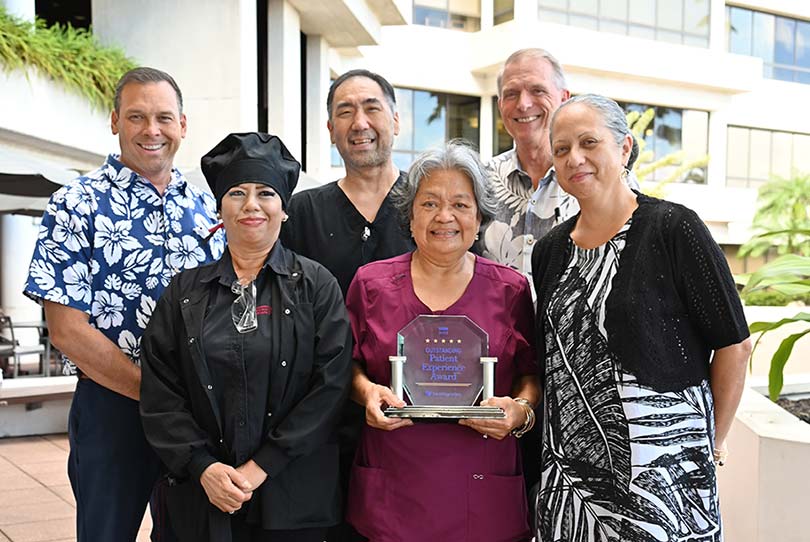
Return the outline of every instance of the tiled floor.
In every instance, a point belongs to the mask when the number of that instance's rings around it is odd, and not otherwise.
[[[0,439],[0,542],[38,542],[75,541],[75,504],[67,476],[68,439],[65,434],[33,437]],[[147,512],[137,538],[138,542],[148,542],[151,523]]]

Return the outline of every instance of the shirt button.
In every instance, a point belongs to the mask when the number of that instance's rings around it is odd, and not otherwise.
[[[532,245],[534,243],[534,239],[533,238],[529,238],[527,241],[527,244]]]
[[[272,415],[272,412],[268,412],[267,415],[269,417],[273,416]]]
[[[209,391],[213,389],[213,386],[209,384],[209,385],[206,386]]]
[[[281,362],[281,366],[284,367],[286,367],[287,363],[285,359],[284,361]]]
[[[246,424],[245,423],[244,420],[240,420],[238,423],[239,426],[242,427]]]
[[[222,444],[223,444],[224,440],[223,442],[223,439],[219,439],[219,443]]]
[[[195,342],[195,337],[191,337],[188,339],[188,343],[190,344],[194,344]]]
[[[286,308],[284,311],[285,315],[289,315],[291,312],[289,308]]]
[[[182,301],[183,304],[185,304],[189,303],[189,299],[188,298],[184,298]]]
[[[298,277],[299,273],[297,272],[293,272],[292,275],[292,277]]]

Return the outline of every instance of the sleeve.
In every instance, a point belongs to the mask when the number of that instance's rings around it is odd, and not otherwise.
[[[72,183],[53,194],[43,215],[42,220],[23,291],[25,295],[36,301],[47,300],[90,313],[93,298],[92,277],[98,264],[92,261],[93,223],[90,201],[94,201],[95,195],[85,193],[85,187],[79,183]]]
[[[516,375],[520,376],[537,375],[537,361],[535,347],[535,333],[534,310],[528,281],[525,276],[521,275],[516,297],[511,302],[511,313],[515,350],[514,359]]]
[[[142,423],[147,440],[172,473],[197,480],[208,465],[217,461],[209,450],[209,438],[207,432],[198,424],[191,410],[191,400],[188,393],[189,383],[185,381],[180,363],[181,349],[189,346],[179,344],[182,334],[175,324],[183,320],[177,309],[175,291],[177,281],[176,277],[158,301],[141,341],[141,384],[139,405]]]
[[[347,292],[346,301],[346,305],[350,321],[353,341],[352,359],[365,366],[365,361],[362,352],[362,346],[367,335],[367,320],[366,307],[368,307],[365,283],[361,276],[363,270],[359,270],[352,281]]]
[[[351,333],[342,295],[336,280],[326,269],[319,265],[316,272],[316,285],[313,298],[314,334],[314,355],[308,390],[292,408],[253,457],[254,461],[272,478],[284,470],[292,459],[310,454],[326,442],[336,427],[338,418],[349,395],[351,376]],[[309,347],[300,344],[298,348]]]
[[[725,257],[704,223],[693,211],[686,208],[675,224],[671,233],[676,277],[681,295],[691,320],[706,341],[709,347],[716,350],[743,341],[749,334],[741,302]]]
[[[543,369],[545,365],[545,320],[543,316],[547,306],[545,281],[546,283],[547,279],[546,273],[548,268],[549,260],[549,254],[552,249],[551,236],[546,234],[535,246],[532,253],[532,278],[536,294],[536,309],[534,321],[534,326],[535,348],[538,372],[542,383],[543,379]]]

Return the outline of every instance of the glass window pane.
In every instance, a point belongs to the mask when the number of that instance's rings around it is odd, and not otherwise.
[[[564,24],[568,24],[568,18],[567,14],[562,12],[543,9],[539,10],[538,18],[541,22],[546,22]]]
[[[781,68],[773,67],[773,78],[778,80],[789,81],[794,81],[794,70],[789,68]]]
[[[605,18],[615,19],[623,21],[627,21],[627,10],[628,4],[627,0],[601,0],[599,10],[600,8],[600,18],[604,19]]]
[[[336,145],[332,144],[330,152],[330,165],[334,167],[340,167],[344,165],[341,157],[337,149]]]
[[[709,32],[709,6],[710,2],[707,0],[684,0],[684,31],[689,33],[708,36]]]
[[[598,0],[570,0],[569,12],[574,12],[596,16],[598,13]]]
[[[582,28],[597,30],[598,28],[598,22],[595,17],[575,15],[571,14],[573,15],[569,15],[569,25],[576,26]]]
[[[392,158],[397,168],[402,171],[407,171],[413,161],[414,155],[410,153],[404,152],[400,152],[394,151],[392,154]]]
[[[790,176],[792,164],[792,142],[793,138],[792,134],[783,132],[774,132],[772,138],[771,174],[780,176],[786,178]]]
[[[752,41],[752,55],[761,58],[768,63],[773,62],[774,54],[775,17],[770,14],[755,12],[753,16]]]
[[[493,130],[493,155],[497,155],[510,149],[513,147],[513,140],[504,127],[497,104],[497,97],[492,97],[493,105],[492,103],[494,117]]]
[[[682,43],[682,33],[668,30],[663,30],[659,29],[656,33],[656,39],[659,41],[678,44]]]
[[[729,178],[748,179],[749,149],[749,130],[744,128],[729,127],[727,133],[727,174]]]
[[[656,18],[658,28],[681,31],[683,26],[683,5],[681,0],[665,0],[657,2],[657,16]]]
[[[806,174],[810,173],[810,135],[795,134],[793,144],[793,167],[795,171],[801,174]]]
[[[479,122],[480,98],[475,97],[452,95],[448,95],[448,116],[447,139],[458,138],[463,138],[473,143],[477,148],[479,141]]]
[[[567,0],[539,0],[538,5],[540,7],[556,8],[563,11],[566,11],[568,7],[567,4]]]
[[[775,53],[774,57],[777,64],[793,65],[794,61],[794,42],[796,22],[795,20],[780,17],[776,17],[775,37],[776,41],[775,46]]]
[[[445,128],[446,124],[445,117],[444,95],[423,91],[414,91],[414,150],[419,152],[425,149],[442,145],[445,139]]]
[[[656,157],[661,158],[673,152],[681,150],[682,146],[682,111],[680,110],[663,107],[656,107],[655,133],[656,137],[655,149]]]
[[[514,0],[494,0],[493,11],[493,16],[494,18],[493,23],[497,25],[514,19]]]
[[[801,67],[810,68],[810,22],[798,21],[796,31],[795,54],[795,65]]]
[[[651,27],[631,25],[628,31],[628,35],[635,37],[654,40],[655,38],[655,29]]]
[[[709,39],[707,36],[683,35],[683,44],[696,47],[708,47],[708,43]]]
[[[413,90],[407,89],[395,88],[395,95],[399,117],[399,134],[395,137],[393,148],[396,149],[409,150],[414,148],[413,133]]]
[[[741,8],[731,7],[729,21],[729,52],[747,55],[751,55],[752,31],[752,12]]]
[[[628,34],[627,24],[623,22],[619,22],[606,20],[599,20],[599,30],[606,32],[622,34]]]
[[[436,10],[431,8],[427,8],[414,5],[413,12],[413,23],[420,25],[447,28],[449,20],[448,12],[441,10]]]
[[[798,69],[795,75],[795,81],[801,83],[806,84],[810,84],[810,71],[798,71]]]
[[[655,26],[655,14],[656,10],[655,6],[655,2],[648,0],[629,0],[629,6],[628,13],[630,22],[651,26]]]
[[[752,130],[750,136],[750,149],[749,176],[753,179],[768,180],[770,176],[771,138],[771,132],[764,130]]]

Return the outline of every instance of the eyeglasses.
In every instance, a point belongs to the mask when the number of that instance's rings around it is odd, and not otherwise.
[[[232,284],[231,288],[232,292],[238,295],[231,307],[231,313],[233,322],[236,329],[239,333],[248,333],[253,331],[258,328],[256,312],[256,290],[255,281],[251,279],[237,279]]]

